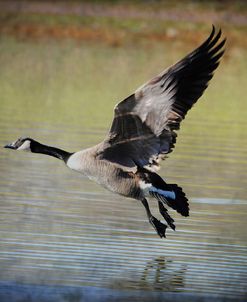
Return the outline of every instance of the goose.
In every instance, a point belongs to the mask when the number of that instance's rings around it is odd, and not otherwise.
[[[221,39],[221,28],[217,32],[212,25],[212,31],[206,40],[197,48],[182,59],[150,80],[140,87],[132,94],[115,106],[113,121],[108,134],[104,140],[95,146],[76,152],[71,153],[60,149],[42,144],[29,137],[21,138],[3,147],[15,150],[20,150],[49,155],[62,160],[69,168],[85,175],[112,192],[141,201],[145,209],[148,220],[161,238],[166,238],[166,230],[168,226],[175,231],[174,219],[168,214],[167,206],[184,216],[189,216],[189,203],[183,189],[176,184],[169,184],[156,173],[160,167],[160,161],[166,157],[174,149],[177,135],[180,125],[186,114],[201,96],[206,88],[214,73],[224,52],[224,46],[226,39]],[[148,198],[156,200],[160,213],[166,222],[162,222],[152,215],[148,202]]]

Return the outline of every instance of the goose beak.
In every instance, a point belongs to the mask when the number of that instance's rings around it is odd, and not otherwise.
[[[13,143],[10,143],[6,145],[5,144],[4,148],[14,149],[15,151],[16,147]]]

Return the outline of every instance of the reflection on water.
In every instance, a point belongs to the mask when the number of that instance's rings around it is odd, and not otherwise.
[[[215,110],[209,115],[200,116],[201,112],[208,112],[212,106],[202,102],[187,118],[179,134],[176,150],[164,164],[160,174],[169,181],[182,185],[190,199],[191,217],[185,218],[173,213],[177,227],[176,233],[168,229],[166,240],[159,239],[147,221],[144,209],[138,202],[112,194],[80,175],[72,172],[55,159],[40,155],[0,150],[1,185],[0,222],[0,295],[5,293],[7,284],[15,282],[16,291],[39,292],[52,294],[49,286],[57,285],[63,294],[76,299],[85,294],[84,289],[91,295],[96,292],[102,297],[104,290],[109,290],[111,294],[125,297],[130,290],[134,296],[150,297],[151,293],[165,293],[166,297],[191,297],[195,296],[240,299],[245,299],[247,286],[246,183],[246,144],[241,133],[246,126],[245,111],[238,111],[238,124],[224,116],[224,123],[216,124],[225,98],[217,97],[218,103],[213,101],[218,92],[217,87],[207,95],[208,102],[212,102]],[[42,142],[72,151],[92,145],[103,139],[109,123],[115,96],[110,91],[128,91],[134,88],[127,75],[136,73],[137,64],[150,61],[143,57],[140,50],[97,49],[92,46],[58,46],[27,45],[18,42],[10,53],[5,44],[1,48],[1,115],[0,141],[1,146],[21,135],[28,135]],[[151,49],[149,54],[159,62],[163,56],[159,49]],[[71,82],[71,63],[74,67],[81,64],[75,80]],[[26,70],[23,62],[35,66],[30,75]],[[228,80],[219,71],[216,83]],[[128,79],[127,87],[121,86],[122,79]],[[99,84],[99,91],[95,92],[94,82]],[[120,65],[124,67],[115,71],[113,67]],[[104,66],[101,74],[96,66]],[[242,72],[236,69],[235,76]],[[158,215],[155,205],[153,212]],[[155,50],[158,56],[152,56]]]
[[[159,257],[153,261],[149,261],[146,266],[143,273],[141,280],[142,284],[141,287],[145,289],[146,288],[152,290],[178,291],[184,287],[184,275],[186,271],[186,265],[181,265],[181,269],[171,269],[168,267],[172,266],[173,260],[166,261],[164,257]]]
[[[116,281],[116,279],[112,282],[111,287],[115,289],[133,289],[154,291],[158,290],[161,291],[172,292],[183,291],[185,279],[185,275],[187,266],[186,264],[180,264],[178,268],[171,260],[165,260],[165,257],[161,256],[152,260],[148,261],[142,272],[139,273],[128,274],[124,278],[120,276]]]

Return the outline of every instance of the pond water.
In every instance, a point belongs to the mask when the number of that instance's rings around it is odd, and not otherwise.
[[[244,55],[239,51],[232,61],[223,61],[205,96],[188,115],[182,125],[175,150],[163,164],[160,173],[167,181],[182,186],[190,200],[190,215],[187,219],[173,212],[177,227],[176,233],[168,229],[166,239],[160,239],[147,221],[144,208],[136,201],[112,194],[86,178],[69,170],[58,160],[43,155],[31,154],[2,149],[0,153],[1,184],[0,221],[0,297],[2,301],[11,294],[14,302],[16,295],[25,299],[39,295],[48,301],[52,297],[57,301],[77,301],[94,294],[93,301],[103,301],[109,292],[111,297],[126,299],[158,299],[164,296],[174,301],[195,298],[242,299],[246,298],[247,278],[247,249],[246,216],[247,212],[246,167],[247,162],[246,115],[244,100],[244,85],[242,77],[247,67],[241,63]],[[176,59],[181,58],[181,51],[176,51],[176,58],[164,58],[164,53],[172,50],[172,46],[138,49],[76,44],[68,41],[62,44],[57,42],[47,44],[17,41],[5,37],[0,44],[0,75],[1,113],[0,144],[4,145],[23,135],[31,136],[41,142],[71,151],[82,149],[103,140],[111,121],[113,106],[146,80]],[[153,212],[158,216],[156,202],[150,202]],[[155,58],[150,68],[150,58]],[[234,79],[236,74],[240,75],[239,80]]]

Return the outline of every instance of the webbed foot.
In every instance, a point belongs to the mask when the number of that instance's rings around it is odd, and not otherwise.
[[[156,231],[158,235],[162,238],[162,237],[166,238],[165,232],[166,232],[167,225],[166,225],[162,223],[157,219],[153,216],[150,216],[149,220],[152,225]]]

